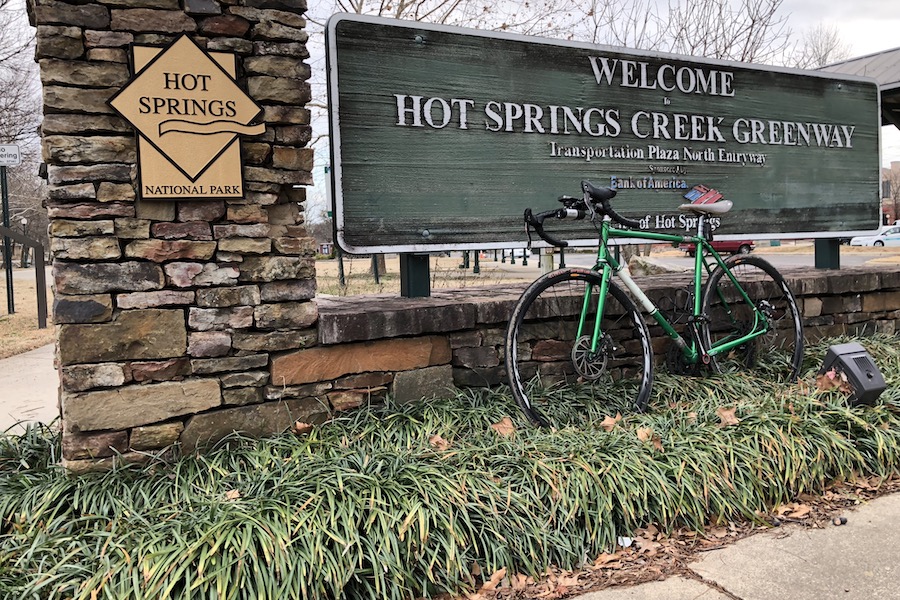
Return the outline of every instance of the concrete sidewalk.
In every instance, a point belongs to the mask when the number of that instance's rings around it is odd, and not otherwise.
[[[12,432],[19,434],[23,429],[19,423],[37,421],[49,424],[58,417],[58,375],[54,367],[54,347],[52,343],[37,349],[5,359],[0,360],[0,433],[12,427]]]
[[[900,493],[879,498],[843,514],[848,524],[840,526],[827,525],[822,529],[811,529],[796,525],[789,525],[751,536],[724,548],[704,553],[688,567],[698,578],[677,577],[627,588],[612,588],[579,596],[577,600],[762,600],[871,600],[900,599]]]

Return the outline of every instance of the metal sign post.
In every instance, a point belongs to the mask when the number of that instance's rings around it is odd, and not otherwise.
[[[8,166],[16,166],[22,163],[18,145],[0,145],[0,199],[2,199],[2,226],[9,229],[9,210],[7,176],[6,170]],[[4,267],[5,271],[8,314],[14,314],[15,310],[14,301],[12,258],[10,238],[4,234],[3,243]]]

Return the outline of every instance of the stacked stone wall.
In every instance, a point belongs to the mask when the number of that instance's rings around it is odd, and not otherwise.
[[[330,409],[311,399],[274,394],[269,368],[274,354],[316,345],[314,242],[303,227],[305,191],[293,186],[311,183],[310,121],[305,0],[119,0],[79,1],[36,0],[28,9],[37,31],[36,55],[43,85],[44,117],[41,133],[49,187],[48,203],[55,292],[54,319],[57,328],[64,463],[74,471],[106,466],[111,456],[138,462],[178,441],[188,449],[236,429],[258,434],[279,431],[292,419],[321,420]],[[203,49],[236,54],[239,84],[264,110],[265,134],[242,140],[245,197],[236,200],[142,201],[136,199],[136,142],[132,127],[106,104],[130,78],[130,44],[164,46],[186,33]]]
[[[305,0],[34,0],[30,7],[44,92],[43,150],[49,185],[49,211],[58,350],[64,465],[76,472],[107,467],[116,460],[142,462],[176,444],[188,452],[238,430],[255,436],[282,431],[295,422],[314,423],[392,394],[399,401],[415,401],[469,386],[495,386],[506,381],[503,341],[506,322],[524,286],[441,291],[424,300],[381,296],[315,299],[314,243],[304,228],[304,190],[293,186],[311,183],[312,160],[306,39]],[[129,79],[129,45],[165,45],[185,33],[206,50],[233,53],[238,57],[238,83],[264,110],[265,134],[241,141],[245,194],[240,200],[150,201],[137,200],[136,141],[130,125],[109,109],[107,102]],[[888,268],[791,273],[787,276],[801,303],[809,340],[844,333],[895,332],[900,315],[900,273]],[[639,281],[657,302],[688,282],[681,276],[659,276]],[[657,353],[665,352],[665,339],[655,337]]]
[[[319,347],[310,351],[284,353],[273,362],[273,379],[283,384],[286,391],[314,394],[323,402],[346,408],[379,399],[389,392],[401,400],[416,400],[457,388],[494,386],[506,383],[504,338],[507,321],[525,285],[516,285],[435,292],[432,298],[404,299],[388,296],[319,299]],[[892,334],[900,331],[900,273],[894,268],[789,271],[784,273],[801,309],[807,342],[843,335]],[[654,303],[668,307],[676,289],[688,289],[691,280],[686,275],[660,275],[635,278]],[[669,343],[660,327],[651,324],[650,330],[658,364],[663,362]]]

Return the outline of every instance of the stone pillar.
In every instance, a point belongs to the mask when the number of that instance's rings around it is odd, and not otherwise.
[[[72,0],[31,0],[30,16],[37,29],[36,59],[40,62],[45,114],[41,132],[49,186],[48,204],[55,292],[54,317],[57,333],[64,464],[74,472],[107,467],[115,454],[134,462],[179,441],[188,451],[237,430],[259,435],[283,430],[295,420],[318,421],[328,412],[319,401],[298,392],[290,399],[271,378],[271,363],[276,354],[316,345],[314,241],[303,227],[304,190],[293,185],[311,184],[310,114],[305,105],[310,99],[303,0]],[[129,45],[167,45],[184,32],[206,50],[233,53],[238,57],[238,84],[264,109],[265,135],[242,140],[245,197],[235,200],[145,202],[136,199],[136,142],[132,128],[105,104],[129,79]]]

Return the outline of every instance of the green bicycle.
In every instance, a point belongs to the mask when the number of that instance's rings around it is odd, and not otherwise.
[[[506,330],[506,366],[514,398],[533,423],[548,425],[549,408],[559,397],[558,391],[577,382],[592,385],[593,396],[619,402],[624,399],[638,411],[645,409],[651,391],[655,358],[649,330],[638,304],[672,341],[666,362],[675,373],[695,374],[704,369],[719,373],[753,369],[781,381],[795,381],[802,363],[804,342],[800,312],[796,300],[781,274],[769,263],[754,255],[720,256],[711,246],[710,216],[723,216],[733,205],[728,199],[709,204],[683,203],[678,209],[691,214],[698,220],[694,236],[639,230],[639,222],[618,215],[609,202],[617,191],[582,182],[583,198],[560,197],[564,207],[535,214],[528,208],[524,215],[530,245],[532,229],[549,244],[562,248],[569,244],[544,231],[545,219],[589,219],[599,231],[599,244],[594,267],[560,269],[541,276],[528,287],[517,302]],[[609,239],[625,239],[695,245],[693,282],[664,312],[637,286],[626,265],[609,248]],[[614,275],[632,295],[628,295],[613,279]]]

